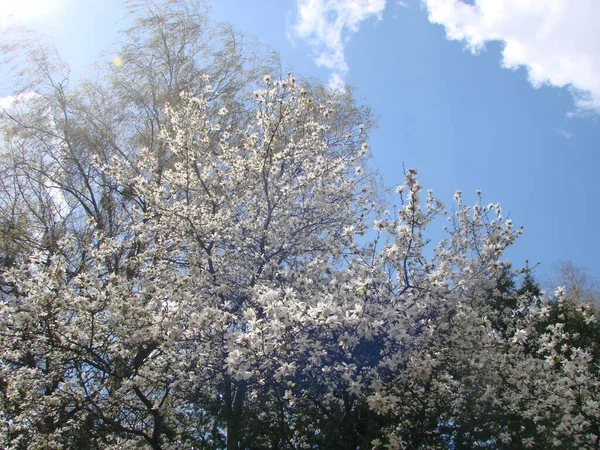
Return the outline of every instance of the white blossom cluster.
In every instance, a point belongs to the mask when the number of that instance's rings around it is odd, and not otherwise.
[[[498,204],[466,206],[459,191],[452,212],[420,185],[414,168],[406,171],[404,184],[397,188],[399,208],[381,207],[367,162],[363,125],[344,122],[344,100],[339,92],[320,97],[291,76],[279,81],[268,76],[252,102],[248,121],[233,120],[236,105],[211,106],[207,97],[182,94],[181,105],[166,108],[169,121],[161,132],[162,152],[143,150],[135,161],[121,157],[101,165],[101,171],[120,191],[119,232],[112,232],[91,214],[84,238],[66,235],[57,253],[38,252],[2,275],[16,290],[0,304],[0,446],[7,449],[62,448],[83,432],[107,449],[256,448],[597,448],[600,437],[600,398],[596,342],[577,345],[578,334],[568,327],[569,315],[549,321],[551,305],[539,296],[502,292],[498,284],[511,268],[501,255],[520,235]],[[439,215],[448,215],[447,239],[429,249],[426,228]],[[600,328],[597,311],[589,309],[579,313],[590,331]]]

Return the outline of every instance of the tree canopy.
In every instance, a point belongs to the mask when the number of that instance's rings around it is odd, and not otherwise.
[[[496,204],[465,204],[459,190],[450,209],[420,185],[414,168],[399,173],[404,180],[394,193],[385,193],[369,163],[368,133],[376,121],[368,108],[357,103],[350,89],[332,92],[313,80],[282,74],[276,56],[228,26],[211,23],[201,3],[182,1],[128,3],[133,20],[119,52],[123,64],[103,69],[95,81],[83,80],[71,86],[66,66],[41,46],[31,47],[22,90],[0,118],[3,133],[0,190],[0,444],[3,448],[160,449],[251,449],[600,448],[599,310],[558,290],[555,295],[543,294],[529,269],[515,270],[502,254],[522,233]],[[446,238],[433,247],[426,230],[437,217],[447,217]]]

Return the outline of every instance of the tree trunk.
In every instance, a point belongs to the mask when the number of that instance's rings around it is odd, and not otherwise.
[[[234,382],[227,376],[225,378],[224,394],[227,428],[227,450],[239,450],[240,434],[242,409],[245,393],[245,382],[241,382],[236,386]]]

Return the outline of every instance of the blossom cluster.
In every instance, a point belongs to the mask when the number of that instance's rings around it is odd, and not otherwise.
[[[168,123],[161,132],[162,151],[141,150],[138,157],[94,162],[121,206],[110,219],[119,225],[111,229],[101,214],[89,214],[84,228],[60,241],[61,251],[31,253],[23,263],[7,269],[2,281],[13,288],[0,305],[0,408],[0,446],[8,449],[74,446],[83,434],[104,448],[224,448],[296,448],[550,448],[594,448],[599,438],[600,397],[597,358],[599,341],[589,338],[585,347],[576,345],[580,333],[600,328],[598,314],[592,309],[549,317],[566,303],[551,303],[544,295],[502,287],[512,268],[502,255],[521,233],[496,204],[465,205],[458,191],[451,212],[429,191],[424,194],[415,169],[406,170],[404,183],[396,189],[399,207],[383,206],[367,162],[369,152],[360,115],[340,92],[318,92],[290,76],[280,80],[267,77],[252,101],[251,115],[240,122],[232,105],[211,105],[208,96],[182,93],[180,105],[167,107]],[[425,230],[438,216],[448,217],[447,238],[431,249]],[[571,323],[582,316],[579,330]]]

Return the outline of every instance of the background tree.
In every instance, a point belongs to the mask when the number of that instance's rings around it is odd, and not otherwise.
[[[577,302],[596,304],[600,304],[600,280],[585,267],[577,266],[572,261],[557,263],[554,267],[552,273],[546,283],[549,290],[553,290],[558,286],[563,286],[567,297]]]

